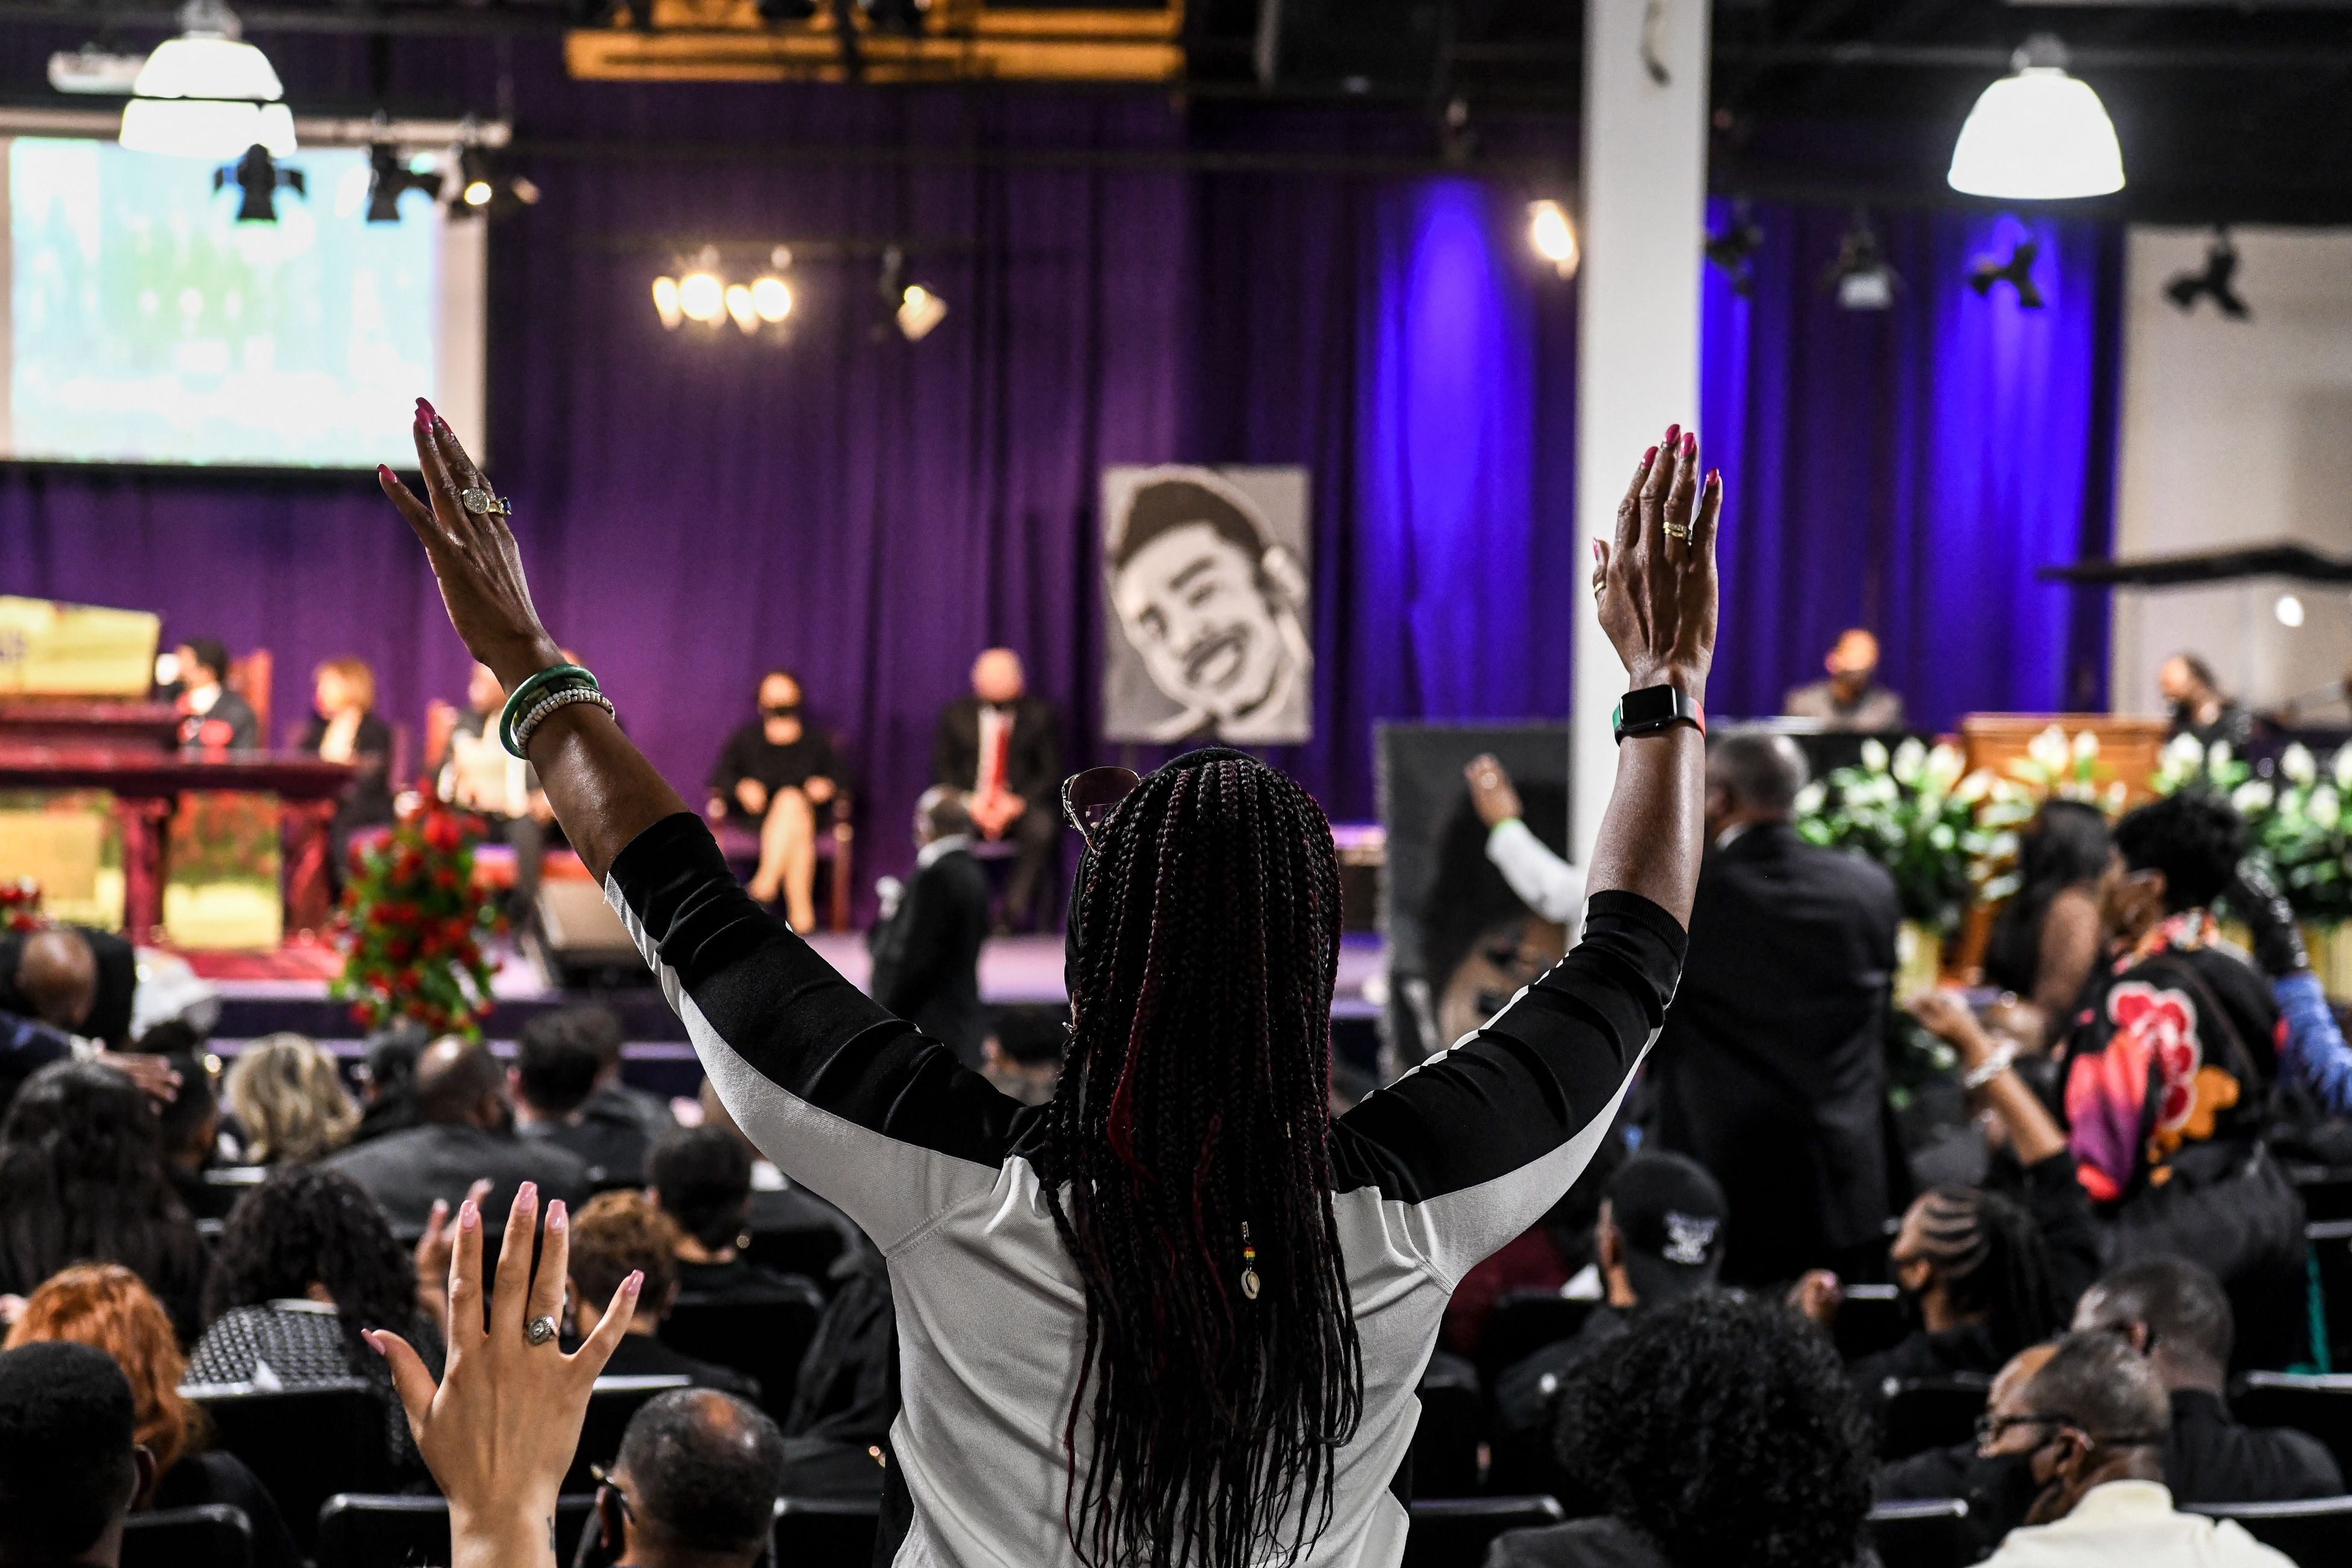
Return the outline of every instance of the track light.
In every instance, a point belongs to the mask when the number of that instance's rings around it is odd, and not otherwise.
[[[370,179],[365,220],[370,223],[395,223],[400,221],[399,198],[411,191],[436,198],[443,182],[437,174],[416,171],[401,158],[399,149],[391,143],[380,142],[369,146]]]
[[[1754,279],[1753,258],[1763,242],[1763,231],[1754,220],[1746,201],[1736,202],[1730,223],[1721,234],[1707,237],[1703,249],[1706,259],[1723,272],[1733,293],[1742,298],[1752,297]]]
[[[279,169],[267,148],[256,143],[236,163],[215,169],[212,181],[215,193],[234,183],[242,193],[236,221],[276,223],[275,194],[281,187],[307,196],[305,176],[299,169]]]
[[[902,248],[894,245],[885,248],[878,287],[879,297],[901,335],[909,342],[919,342],[940,324],[950,310],[945,300],[922,284],[906,281],[906,258]],[[877,336],[887,335],[887,329],[877,324],[874,330]]]
[[[2210,298],[2221,314],[2235,321],[2250,320],[2252,311],[2233,287],[2239,258],[2225,228],[2216,228],[2202,272],[2184,272],[2172,279],[2165,287],[2166,296],[2184,313],[2192,312],[2200,298]]]
[[[2067,73],[2065,47],[2054,35],[2032,35],[2012,58],[2012,75],[1989,85],[1973,107],[1956,143],[1947,179],[1953,189],[1968,194],[2012,200],[2065,199],[2107,195],[2123,188],[2125,178],[2114,125],[2094,89]]]
[[[2019,239],[2006,262],[1998,262],[1989,257],[1975,261],[1969,284],[1981,297],[1989,298],[1999,284],[2005,282],[2012,287],[2020,309],[2038,310],[2043,307],[2044,300],[2031,273],[2038,254],[2038,242],[2031,238]]]
[[[541,194],[534,183],[518,174],[502,174],[496,169],[487,149],[470,142],[459,146],[453,161],[451,176],[443,185],[449,217],[457,218],[478,216],[501,219],[540,201]]]
[[[212,160],[238,159],[249,146],[262,146],[274,157],[289,156],[297,150],[293,124],[278,77],[261,49],[241,40],[241,23],[224,0],[191,0],[179,13],[182,34],[159,45],[138,71],[118,137],[121,145],[135,151]]]
[[[1884,251],[1864,211],[1857,210],[1841,239],[1838,257],[1822,272],[1820,286],[1824,292],[1834,291],[1840,307],[1852,310],[1882,310],[1889,308],[1902,287],[1901,279],[1885,258]]]
[[[1581,256],[1575,228],[1562,202],[1544,197],[1528,203],[1528,242],[1537,256],[1551,265],[1558,276],[1564,279],[1574,276]]]

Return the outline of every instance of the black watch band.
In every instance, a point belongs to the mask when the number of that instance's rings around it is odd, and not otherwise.
[[[1621,700],[1612,716],[1615,740],[1621,744],[1627,737],[1655,733],[1679,723],[1688,722],[1704,734],[1706,728],[1703,705],[1697,699],[1670,685],[1659,685],[1629,691]]]

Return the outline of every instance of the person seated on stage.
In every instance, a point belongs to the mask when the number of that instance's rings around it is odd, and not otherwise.
[[[374,712],[375,678],[368,663],[355,657],[347,656],[322,662],[314,672],[314,708],[297,745],[324,761],[352,763],[357,771],[339,800],[331,825],[330,879],[339,893],[348,868],[348,845],[354,831],[394,822],[393,790],[389,776],[394,742],[391,727]]]
[[[643,1275],[643,1285],[622,1342],[604,1370],[611,1376],[686,1375],[695,1387],[716,1389],[757,1403],[761,1395],[756,1381],[738,1372],[682,1354],[656,1337],[677,1294],[677,1226],[642,1191],[622,1190],[600,1194],[572,1217],[569,1268],[574,1315],[567,1350],[592,1334],[607,1303],[633,1271]]]
[[[2090,1568],[2127,1563],[2134,1568],[2292,1568],[2289,1558],[2258,1542],[2236,1523],[2179,1511],[2161,1477],[2170,1416],[2165,1391],[2153,1366],[2116,1332],[2096,1331],[2067,1334],[2032,1376],[1997,1387],[1981,1426],[1985,1451],[2002,1459],[2017,1494],[2031,1497],[2023,1524],[2010,1532],[1981,1568]]]
[[[646,1163],[647,1195],[676,1227],[675,1256],[679,1299],[705,1301],[765,1298],[790,1286],[788,1278],[750,1261],[740,1249],[748,1244],[753,1165],[751,1152],[732,1131],[717,1127],[676,1128],[656,1143]]]
[[[596,1025],[583,1014],[610,1014],[605,1008],[561,1008],[532,1017],[520,1032],[514,1066],[509,1069],[509,1091],[517,1110],[517,1130],[525,1140],[542,1139],[576,1155],[587,1164],[592,1181],[596,1186],[641,1180],[651,1141],[633,1108],[609,1109],[593,1101],[604,1063],[586,1036]]]
[[[80,1264],[52,1276],[30,1299],[5,1341],[7,1351],[34,1343],[69,1342],[89,1346],[112,1357],[130,1381],[134,1400],[136,1441],[153,1458],[154,1479],[134,1500],[134,1511],[163,1510],[220,1504],[243,1510],[252,1531],[252,1568],[300,1568],[302,1561],[273,1497],[234,1454],[203,1448],[203,1413],[179,1391],[187,1366],[168,1317],[151,1291],[128,1269],[113,1264]]]
[[[989,893],[985,872],[970,852],[971,825],[963,796],[956,790],[935,785],[919,798],[913,822],[918,860],[910,887],[885,886],[883,913],[867,937],[872,961],[869,992],[884,1007],[952,1049],[966,1067],[978,1068],[987,1025],[978,975],[980,954],[987,938]]]
[[[360,1113],[344,1087],[335,1059],[305,1036],[281,1032],[253,1042],[239,1052],[226,1073],[225,1094],[245,1163],[252,1164],[292,1163],[320,1158],[345,1146],[360,1123]]]
[[[441,800],[486,818],[490,834],[513,850],[514,880],[505,904],[509,916],[519,926],[532,918],[553,812],[531,766],[506,751],[497,731],[506,695],[489,668],[477,663],[468,678],[466,711],[457,716],[450,738],[450,750],[436,788]]]
[[[377,1204],[397,1234],[414,1236],[424,1230],[436,1199],[454,1209],[478,1178],[491,1182],[490,1213],[511,1205],[514,1194],[525,1182],[536,1184],[543,1202],[561,1199],[576,1205],[592,1188],[587,1166],[577,1155],[543,1139],[521,1140],[514,1131],[515,1111],[506,1093],[506,1075],[487,1045],[446,1036],[427,1047],[419,1059],[412,1089],[420,1124],[344,1150],[326,1162],[357,1182]]]
[[[767,1553],[784,1470],[785,1442],[772,1419],[743,1401],[715,1390],[689,1389],[662,1393],[637,1412],[626,1426],[617,1458],[596,1493],[596,1524],[600,1542],[621,1568],[749,1568]]]
[[[2169,710],[2172,736],[2189,735],[2205,747],[2222,742],[2242,753],[2252,736],[2252,717],[2235,699],[2223,695],[2211,666],[2197,654],[2180,652],[2165,658],[2158,670],[2159,691]]]
[[[804,934],[815,929],[814,896],[817,810],[835,799],[840,768],[830,739],[804,721],[802,685],[792,673],[778,668],[762,676],[757,693],[760,718],[737,729],[728,738],[709,781],[708,816],[715,824],[735,815],[760,827],[760,859],[748,890],[760,903],[772,904],[782,897],[793,930]]]
[[[180,644],[174,654],[182,690],[175,703],[181,718],[177,733],[180,749],[190,754],[208,756],[258,750],[265,744],[256,712],[244,697],[225,686],[231,666],[225,644],[213,637],[195,637]]]
[[[126,1523],[135,1499],[153,1483],[155,1458],[138,1442],[136,1405],[127,1376],[110,1354],[85,1344],[49,1341],[0,1352],[0,1563],[37,1568],[119,1568]]]
[[[1573,946],[1580,922],[1584,895],[1583,874],[1546,846],[1526,825],[1521,799],[1503,764],[1489,752],[1474,759],[1465,769],[1474,809],[1488,831],[1486,855],[1528,907],[1544,920],[1563,926],[1569,944]]]
[[[971,673],[971,694],[950,704],[939,719],[932,751],[933,784],[964,793],[974,832],[987,842],[1013,839],[1018,853],[1003,900],[1003,924],[1008,929],[1025,928],[1063,830],[1058,795],[1062,780],[1058,728],[1053,707],[1027,691],[1022,660],[1011,648],[994,647],[981,653]]]
[[[1874,636],[1864,628],[1851,628],[1842,633],[1824,660],[1828,679],[1794,689],[1786,697],[1783,709],[1785,716],[1815,721],[1827,730],[1855,731],[1895,731],[1904,728],[1905,708],[1901,695],[1876,682],[1881,650]]]
[[[1606,1353],[1582,1361],[1561,1392],[1557,1442],[1563,1468],[1607,1510],[1600,1516],[1500,1535],[1490,1549],[1486,1568],[1696,1568],[1701,1564],[1739,1564],[1741,1568],[1855,1568],[1871,1562],[1864,1538],[1872,1493],[1869,1427],[1828,1346],[1782,1307],[1758,1300],[1710,1289],[1639,1316]]]
[[[2003,1029],[2037,1050],[2057,1041],[2072,1025],[2072,1011],[2105,943],[2098,900],[2098,886],[2108,862],[2111,846],[2106,816],[2096,805],[2053,798],[2043,804],[2031,828],[2020,837],[2019,870],[2021,885],[1993,921],[1983,959],[1984,980],[2018,998],[1999,1018]]]
[[[981,1071],[998,1090],[1023,1105],[1045,1105],[1055,1093],[1068,1038],[1069,1014],[1066,1005],[1033,1004],[1000,1006],[993,1011],[988,1033],[982,1045]]]

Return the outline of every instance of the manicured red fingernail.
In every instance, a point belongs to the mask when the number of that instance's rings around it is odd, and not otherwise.
[[[438,416],[427,399],[420,396],[417,400],[418,406],[425,417],[429,421]]]
[[[1642,466],[1646,467],[1654,461],[1659,449],[1657,446],[1652,446],[1646,449],[1642,461]]]
[[[380,480],[388,480],[393,478],[393,472],[387,465],[379,464],[376,471]]]
[[[1685,434],[1683,438],[1683,455],[1685,458],[1695,456],[1696,450],[1696,432]]]
[[[1664,437],[1664,445],[1670,449],[1674,447],[1681,431],[1680,424],[1676,423],[1669,426]]]
[[[416,428],[421,431],[428,431],[431,427],[431,412],[420,398],[415,416]]]
[[[1706,481],[1708,488],[1715,488],[1719,487],[1721,480],[1719,468],[1712,468],[1707,472]]]

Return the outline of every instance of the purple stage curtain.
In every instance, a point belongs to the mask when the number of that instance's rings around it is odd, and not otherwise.
[[[1787,689],[1822,676],[1822,658],[1843,627],[1866,626],[1882,638],[1883,679],[1906,697],[1912,723],[1942,729],[1969,710],[2105,708],[2107,621],[2106,598],[2039,582],[2036,568],[2107,551],[2112,533],[2114,409],[2120,301],[2120,232],[2109,226],[1951,211],[1879,215],[1874,224],[1903,286],[1888,310],[1846,311],[1820,282],[1851,214],[1767,205],[1754,213],[1765,234],[1751,298],[1741,299],[1712,266],[1704,283],[1702,437],[1727,487],[1719,547],[1724,615],[1710,705],[1724,716],[1777,714]],[[2041,245],[2034,272],[2045,307],[2022,310],[2008,286],[1980,298],[1968,281],[1979,258],[2004,260],[2028,234]],[[1716,202],[1710,222],[1720,232],[1729,207]]]

